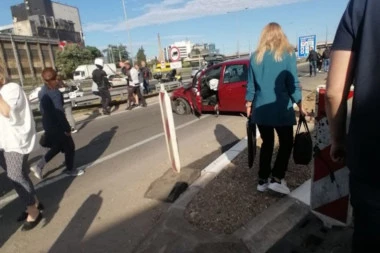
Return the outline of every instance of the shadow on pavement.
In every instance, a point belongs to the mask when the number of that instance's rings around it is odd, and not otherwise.
[[[221,146],[221,152],[223,153],[227,151],[240,141],[240,140],[234,133],[224,126],[220,124],[217,124],[214,131],[214,134],[217,140]]]
[[[48,252],[54,253],[61,252],[77,252],[81,247],[81,243],[88,230],[95,219],[102,205],[103,200],[101,196],[102,191],[99,191],[98,194],[91,194],[78,210],[65,229],[57,239],[53,245]]]
[[[74,181],[75,177],[66,177],[41,189],[37,190],[37,195],[41,202],[44,203],[45,208],[44,213],[44,218],[41,223],[43,226],[47,226],[54,217],[59,209],[62,200],[66,191]],[[94,162],[105,152],[116,132],[118,127],[114,127],[98,135],[85,146],[76,151],[75,167]],[[5,205],[0,211],[0,248],[20,227],[23,223],[15,223],[18,216],[25,208],[18,198]],[[53,177],[49,179],[55,179]],[[88,155],[90,151],[90,155]]]

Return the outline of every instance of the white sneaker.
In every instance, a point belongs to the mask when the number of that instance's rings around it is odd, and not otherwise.
[[[264,192],[267,191],[269,185],[268,180],[264,180],[260,179],[257,186],[257,190],[260,192]]]
[[[286,182],[283,178],[281,181],[281,183],[276,182],[273,178],[272,180],[268,187],[269,189],[279,193],[287,195],[290,194],[290,189],[287,187]]]
[[[37,179],[42,180],[43,176],[42,175],[42,171],[43,165],[41,168],[40,163],[39,161],[38,163],[30,167],[30,169],[33,173],[33,174]]]

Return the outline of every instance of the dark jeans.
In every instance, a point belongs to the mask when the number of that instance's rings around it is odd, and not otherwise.
[[[74,169],[75,147],[74,141],[73,140],[71,136],[68,136],[64,135],[59,138],[55,138],[51,139],[51,143],[52,143],[50,150],[45,154],[45,159],[46,163],[47,163],[55,157],[58,153],[63,152],[65,155],[65,161],[66,169],[70,171]]]
[[[312,76],[312,71],[314,74],[315,77],[316,75],[317,61],[310,61],[309,64],[310,72],[310,76]]]
[[[257,125],[263,142],[262,143],[260,154],[259,177],[261,179],[266,179],[271,176],[279,179],[283,179],[287,170],[288,164],[293,146],[293,126],[286,126],[276,127]],[[274,135],[274,129],[277,133],[279,138],[279,149],[273,169],[271,169],[271,164],[274,147],[275,138]]]
[[[376,186],[372,183],[357,181],[351,174],[350,181],[350,187],[351,201],[354,211],[354,222],[353,249],[352,253],[359,253],[363,252],[370,253],[380,252],[380,188],[378,184]]]
[[[110,110],[111,97],[109,89],[99,89],[99,94],[101,98],[101,100],[102,108],[103,112],[109,112]]]
[[[143,84],[144,88],[144,92],[145,94],[149,94],[150,90],[149,85],[149,81],[148,80],[144,80]]]

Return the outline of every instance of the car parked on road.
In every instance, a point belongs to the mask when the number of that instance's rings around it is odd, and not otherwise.
[[[111,74],[113,75],[109,75],[108,78],[109,82],[110,82],[112,87],[122,86],[126,86],[127,85],[127,81],[126,76],[118,74]]]
[[[173,106],[173,110],[178,114],[188,114],[192,112],[196,112],[200,115],[204,112],[210,112],[214,111],[221,112],[238,112],[245,113],[246,109],[245,104],[245,97],[248,75],[249,57],[226,61],[213,65],[197,74],[193,78],[191,83],[185,84],[181,87],[173,91],[171,98]]]

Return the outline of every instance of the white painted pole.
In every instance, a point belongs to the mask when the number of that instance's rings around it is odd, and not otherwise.
[[[181,167],[180,163],[178,146],[175,128],[172,108],[171,103],[169,96],[164,87],[164,84],[161,84],[161,89],[159,95],[159,99],[162,118],[164,131],[165,133],[165,138],[172,169],[176,172],[180,174]]]

